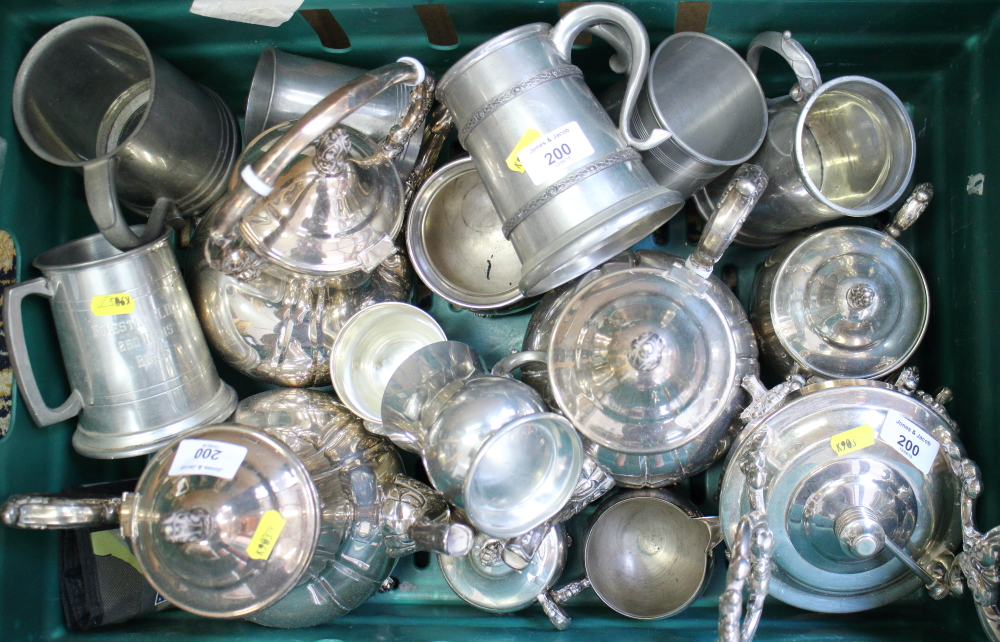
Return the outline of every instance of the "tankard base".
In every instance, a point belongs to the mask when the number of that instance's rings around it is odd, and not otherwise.
[[[137,456],[155,452],[159,450],[181,433],[202,426],[223,422],[235,411],[238,401],[235,389],[223,382],[217,393],[211,402],[195,413],[164,426],[127,433],[110,435],[100,426],[88,426],[82,417],[72,438],[72,445],[77,452],[87,457],[99,459],[117,459]]]
[[[523,265],[519,287],[527,297],[540,295],[573,279],[600,265],[644,238],[673,217],[683,205],[684,199],[680,193],[661,187],[646,190],[589,218],[585,224],[569,231],[550,244],[553,249],[533,257]]]

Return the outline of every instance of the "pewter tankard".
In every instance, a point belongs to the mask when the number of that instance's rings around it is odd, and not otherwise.
[[[13,88],[13,107],[16,126],[29,147],[45,161],[82,170],[89,209],[99,229],[114,246],[125,251],[159,238],[165,221],[176,227],[183,219],[202,212],[226,192],[226,181],[239,153],[239,126],[232,112],[215,93],[196,83],[151,51],[137,33],[126,25],[109,17],[91,16],[68,21],[51,30],[32,47],[18,71]],[[118,203],[150,218],[141,238],[135,235],[124,220]]]
[[[244,140],[251,141],[270,127],[287,121],[298,120],[330,93],[367,72],[365,70],[283,52],[270,45],[262,53],[255,70],[248,97],[244,129]],[[342,121],[344,125],[351,127],[377,141],[385,137],[404,114],[410,102],[408,88],[402,85],[397,86],[377,96]],[[407,142],[404,151],[393,161],[402,178],[406,178],[415,164],[422,138],[422,124]]]
[[[750,162],[761,166],[769,178],[768,188],[744,225],[736,241],[755,247],[773,247],[796,231],[845,216],[866,217],[883,211],[904,195],[915,164],[915,134],[906,108],[893,92],[880,83],[862,76],[845,76],[823,83],[814,61],[789,32],[763,32],[753,39],[746,57],[751,68],[756,70],[763,47],[777,51],[792,67],[799,79],[787,96],[770,102],[768,132],[763,145]],[[712,210],[714,198],[727,181],[725,174],[695,196],[700,213],[707,218]]]
[[[154,242],[122,254],[99,234],[72,241],[41,254],[32,262],[45,276],[6,288],[3,317],[11,363],[25,406],[37,425],[46,426],[80,415],[77,430],[73,437],[74,448],[83,455],[98,458],[122,458],[154,452],[178,434],[198,426],[225,420],[237,405],[236,392],[219,378],[169,243],[169,231]],[[21,314],[21,299],[34,293],[49,299],[72,393],[59,408],[49,408],[43,400],[29,361]]]
[[[645,140],[637,140],[627,129],[648,64],[649,47],[647,34],[638,19],[623,7],[590,2],[567,13],[554,27],[541,23],[526,25],[499,35],[467,54],[440,79],[437,96],[454,117],[460,143],[468,150],[522,264],[519,287],[528,296],[539,295],[595,267],[648,235],[680,209],[683,197],[656,184],[637,152],[657,146],[670,134],[656,129]],[[597,27],[602,38],[608,25],[624,30],[629,47],[612,60],[615,70],[631,69],[617,129],[586,85],[580,69],[569,63],[573,39],[586,28]]]

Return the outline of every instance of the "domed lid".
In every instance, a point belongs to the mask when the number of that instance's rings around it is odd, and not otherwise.
[[[733,386],[738,357],[729,322],[714,295],[712,279],[704,279],[685,267],[678,257],[667,268],[625,267],[605,274],[583,286],[565,306],[556,321],[549,350],[549,371],[555,398],[563,412],[586,437],[615,451],[640,454],[662,453],[678,448],[696,437],[725,408]]]
[[[317,492],[304,465],[286,445],[256,429],[234,424],[221,424],[192,430],[157,453],[150,461],[137,484],[130,533],[139,566],[152,585],[167,601],[198,615],[214,617],[242,617],[276,603],[298,584],[313,556],[320,530],[320,507]]]
[[[403,221],[402,184],[391,161],[379,154],[374,142],[356,130],[341,126],[328,130],[301,153],[277,180],[270,194],[260,199],[243,218],[239,229],[242,236],[257,253],[292,271],[315,276],[335,276],[362,270],[369,273],[395,251],[394,239],[401,229]],[[286,123],[262,133],[246,149],[238,164],[240,168],[264,154],[292,124]]]
[[[910,254],[889,235],[864,227],[839,227],[820,231],[806,238],[786,257],[775,278],[771,296],[771,315],[775,333],[788,354],[811,373],[833,378],[860,378],[877,377],[897,369],[910,357],[922,338],[929,319],[928,289],[920,269]]]
[[[467,602],[482,609],[497,612],[508,612],[518,610],[532,603],[540,593],[550,588],[562,572],[567,554],[566,533],[562,524],[557,524],[549,530],[528,566],[520,570],[514,570],[502,560],[505,541],[481,533],[476,536],[471,552],[463,556],[450,556],[438,555],[439,566],[448,584],[457,595]]]

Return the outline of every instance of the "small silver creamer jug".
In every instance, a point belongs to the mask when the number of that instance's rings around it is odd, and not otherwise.
[[[453,115],[460,142],[469,152],[503,224],[502,233],[511,240],[522,264],[519,287],[528,296],[539,295],[588,271],[648,235],[678,211],[684,197],[656,184],[637,152],[660,144],[670,134],[656,129],[644,141],[635,139],[627,128],[648,66],[649,48],[647,32],[634,14],[617,5],[589,2],[570,11],[553,27],[543,23],[528,24],[495,37],[464,56],[440,80],[437,97]],[[597,34],[606,37],[603,29],[621,29],[625,39],[607,38],[620,49],[612,64],[617,71],[629,70],[629,80],[623,97],[619,129],[613,123],[585,83],[580,69],[570,63],[571,46],[577,35],[587,28],[598,28]]]

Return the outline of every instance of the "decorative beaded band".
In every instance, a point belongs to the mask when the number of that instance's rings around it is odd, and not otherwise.
[[[553,80],[568,77],[583,77],[582,71],[574,65],[561,65],[536,75],[518,84],[492,99],[475,112],[472,116],[460,129],[458,135],[459,140],[463,147],[468,136],[475,127],[495,111],[521,94],[540,85]]]
[[[600,158],[576,170],[555,183],[523,206],[509,219],[503,223],[502,231],[505,238],[509,239],[514,229],[543,205],[561,193],[588,178],[608,168],[621,163],[641,160],[640,154],[632,148],[626,148]]]

